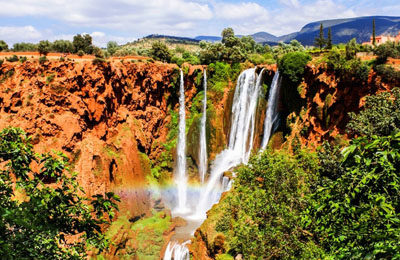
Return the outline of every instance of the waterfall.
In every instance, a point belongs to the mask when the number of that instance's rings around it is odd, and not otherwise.
[[[278,70],[275,74],[271,85],[270,92],[268,100],[268,108],[267,108],[265,120],[264,125],[264,135],[261,146],[261,150],[265,150],[268,144],[271,135],[273,130],[272,128],[278,117],[277,109],[280,83],[279,71]]]
[[[261,92],[262,73],[256,78],[255,68],[243,71],[238,78],[232,106],[232,112],[231,125],[228,148],[217,155],[212,165],[209,179],[204,191],[201,196],[193,218],[202,219],[206,218],[206,213],[214,203],[218,201],[221,188],[221,178],[223,173],[242,163],[247,163],[253,147],[253,140],[255,128],[255,117],[257,108],[258,98]]]
[[[169,243],[166,250],[164,254],[163,260],[173,260],[171,259],[178,260],[188,260],[190,259],[188,247],[187,249],[186,244],[190,243],[190,241],[186,241],[185,243],[181,244],[180,244],[176,242],[169,242]]]
[[[187,204],[187,187],[186,164],[186,120],[185,103],[184,80],[183,76],[183,72],[184,71],[180,70],[180,85],[179,108],[179,132],[177,150],[177,167],[175,175],[175,181],[177,186],[178,192],[178,204],[175,212],[184,213],[188,211]]]
[[[206,70],[204,70],[203,75],[204,75],[203,84],[204,91],[203,106],[203,112],[201,120],[200,139],[199,161],[199,169],[200,179],[201,183],[204,183],[205,175],[207,171],[207,156],[206,129],[206,123],[207,101],[207,74]]]

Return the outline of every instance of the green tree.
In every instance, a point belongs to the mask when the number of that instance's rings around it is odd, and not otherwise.
[[[77,174],[68,172],[68,158],[61,153],[52,154],[48,153],[39,155],[34,153],[30,138],[19,128],[6,128],[0,132],[0,255],[5,259],[86,259],[88,248],[92,251],[96,248],[101,251],[107,247],[109,243],[102,233],[102,227],[109,224],[109,220],[114,217],[114,210],[118,208],[115,202],[120,199],[111,192],[104,195],[96,195],[89,199],[83,195],[83,190],[77,183]]]
[[[166,44],[160,41],[157,41],[153,43],[150,52],[151,57],[152,57],[157,60],[159,60],[165,62],[170,62],[172,57],[172,56]]]
[[[110,55],[114,55],[116,51],[117,51],[119,47],[117,42],[113,41],[109,41],[107,44],[107,51],[108,51]]]
[[[75,53],[78,53],[80,50],[88,54],[92,54],[93,47],[92,44],[92,37],[88,34],[80,35],[82,34],[78,34],[74,36],[73,41],[74,49]]]
[[[221,34],[222,38],[221,42],[226,46],[224,47],[230,47],[239,46],[240,44],[240,39],[235,36],[234,31],[232,28],[225,28],[222,32]]]
[[[387,136],[394,132],[395,133],[400,132],[400,90],[396,88],[391,92],[383,92],[379,94],[366,97],[366,102],[363,110],[358,113],[349,113],[350,119],[348,126],[349,132],[354,135],[373,136],[375,135],[380,136]]]
[[[386,62],[389,57],[396,58],[400,57],[400,45],[396,46],[397,45],[393,42],[387,42],[385,43],[380,45],[375,48],[374,49],[374,53],[377,57],[376,62],[378,64],[382,64],[386,63]]]
[[[320,36],[315,39],[315,45],[320,48],[321,51],[324,46],[325,46],[326,42],[326,41],[324,37],[323,26],[322,22],[320,25],[319,35]]]
[[[39,42],[38,47],[39,54],[42,55],[46,56],[51,50],[52,46],[50,42],[47,40],[43,40]]]
[[[305,68],[308,62],[311,60],[311,56],[309,54],[302,52],[293,52],[286,54],[279,60],[278,64],[279,70],[284,78],[284,79],[288,80],[295,85],[297,85],[301,81],[304,74]]]
[[[339,259],[396,259],[400,257],[400,173],[400,133],[383,137],[374,136],[370,137],[361,137],[353,140],[350,146],[344,149],[337,162],[337,166],[341,168],[340,173],[334,166],[327,169],[333,169],[335,173],[326,172],[320,178],[313,194],[305,218],[305,228],[310,229],[319,244],[323,246],[327,252]],[[321,165],[322,170],[326,165]]]
[[[74,47],[71,41],[65,40],[57,40],[53,42],[52,47],[54,51],[61,53],[70,53],[74,52]]]
[[[349,60],[354,59],[356,56],[357,52],[359,48],[355,38],[354,38],[348,42],[345,47],[346,55],[346,59]]]
[[[3,51],[4,51],[8,50],[8,46],[6,42],[2,40],[0,40],[0,52]]]
[[[20,43],[15,43],[13,46],[13,51],[18,52],[36,51],[37,51],[39,45],[31,43],[26,43],[22,42]]]
[[[332,32],[330,27],[328,30],[328,36],[326,45],[326,49],[330,50],[331,48],[332,50]]]
[[[375,17],[372,22],[372,41],[373,45],[376,45],[376,30]]]
[[[323,252],[313,245],[311,234],[302,228],[301,212],[307,208],[307,202],[303,197],[310,192],[310,184],[314,178],[318,167],[315,154],[302,151],[293,156],[281,151],[282,152],[266,152],[251,159],[248,165],[238,168],[233,188],[222,201],[223,205],[218,209],[223,211],[215,226],[217,232],[223,232],[231,255],[243,254],[244,259],[318,259]]]

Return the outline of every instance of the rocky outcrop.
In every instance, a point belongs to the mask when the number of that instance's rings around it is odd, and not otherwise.
[[[0,68],[0,129],[9,126],[21,127],[31,136],[36,152],[49,152],[53,150],[61,150],[71,158],[71,169],[79,173],[78,179],[88,195],[110,191],[116,191],[123,200],[122,209],[129,210],[130,216],[137,216],[148,213],[150,205],[148,192],[142,187],[146,182],[146,176],[150,171],[150,160],[155,159],[163,151],[168,131],[168,124],[171,119],[169,110],[178,108],[177,92],[179,87],[179,71],[176,65],[145,62],[139,63],[124,61],[114,61],[94,64],[90,61],[72,62],[49,61],[43,64],[31,60],[24,63],[13,63],[5,62]],[[185,76],[187,101],[188,104],[197,91],[194,81],[201,66],[189,68]]]

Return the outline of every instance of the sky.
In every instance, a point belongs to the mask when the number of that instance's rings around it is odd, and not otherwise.
[[[242,1],[238,0],[92,0],[0,0],[0,40],[5,40],[10,46],[16,42],[37,42],[44,39],[52,40],[61,39],[67,39],[72,40],[73,36],[79,33],[89,33],[93,38],[94,44],[104,47],[109,40],[115,41],[121,44],[132,41],[150,34],[159,34],[192,37],[200,35],[219,35],[222,30],[227,27],[232,27],[236,34],[247,35],[262,31],[278,36],[298,31],[305,25],[310,22],[329,19],[376,15],[400,16],[400,0],[267,0],[263,1],[259,0]]]

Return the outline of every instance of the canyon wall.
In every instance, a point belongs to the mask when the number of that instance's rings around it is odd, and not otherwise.
[[[176,65],[144,62],[140,63],[121,61],[102,62],[95,64],[90,61],[72,62],[47,61],[43,65],[34,60],[23,63],[16,63],[5,62],[0,68],[0,129],[10,126],[20,127],[31,136],[35,151],[42,153],[54,150],[62,151],[70,157],[71,170],[78,172],[78,180],[89,196],[108,191],[114,191],[122,197],[121,211],[127,211],[132,218],[148,214],[151,206],[149,194],[144,187],[147,183],[146,177],[150,172],[151,162],[163,151],[169,129],[168,125],[171,119],[169,110],[178,109],[177,93],[179,86],[179,70]],[[202,71],[202,66],[188,68],[185,72],[186,93],[188,104],[198,91],[194,82],[197,75]]]

